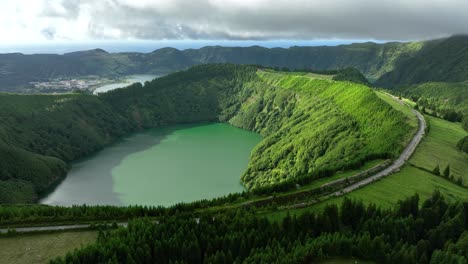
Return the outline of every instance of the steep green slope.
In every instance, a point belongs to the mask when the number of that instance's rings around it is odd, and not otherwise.
[[[32,95],[0,94],[0,139],[6,143],[38,154],[57,157],[66,161],[71,161],[96,151],[116,137],[120,136],[131,130],[127,121],[115,113],[109,106],[94,96],[78,94],[52,95]]]
[[[33,203],[37,198],[37,194],[44,191],[58,180],[65,176],[67,169],[67,165],[62,160],[52,157],[39,155],[17,147],[9,146],[0,141],[0,203]]]
[[[0,203],[30,203],[37,199],[37,195],[45,191],[52,185],[65,176],[67,169],[66,161],[74,160],[94,152],[118,137],[131,130],[125,119],[113,113],[109,106],[101,102],[98,98],[91,96],[74,94],[60,95],[30,95],[0,94]]]
[[[405,118],[378,98],[370,88],[350,83],[313,79],[307,77],[260,72],[259,76],[270,88],[253,95],[243,105],[240,112],[228,122],[255,131],[265,136],[264,140],[254,149],[249,166],[242,179],[248,187],[256,187],[303,178],[316,178],[328,176],[334,172],[358,166],[370,159],[395,156],[401,149],[410,128],[404,123]]]
[[[370,88],[354,83],[315,79],[304,76],[286,75],[269,72],[257,71],[256,67],[215,64],[194,67],[189,70],[172,74],[149,82],[144,86],[137,84],[97,96],[72,94],[60,95],[20,95],[4,94],[0,96],[1,104],[0,140],[4,142],[1,153],[6,157],[7,146],[18,150],[20,155],[33,160],[25,165],[28,171],[37,171],[33,166],[42,166],[40,180],[32,179],[32,174],[22,173],[18,164],[12,163],[7,177],[2,176],[0,186],[8,186],[12,180],[21,180],[32,185],[34,193],[40,193],[63,175],[64,161],[70,161],[95,151],[126,133],[146,128],[171,124],[213,121],[223,121],[261,134],[266,138],[253,150],[248,169],[242,178],[248,188],[264,187],[279,183],[303,182],[330,175],[336,171],[359,166],[369,159],[394,156],[402,149],[410,130],[403,115],[378,98]]]
[[[391,88],[398,86],[429,82],[462,82],[468,80],[468,35],[461,35],[444,39],[425,42],[424,47],[410,58],[396,63],[393,71],[386,73],[379,78],[375,84],[382,87]]]
[[[226,62],[238,64],[258,64],[266,66],[279,67],[286,67],[291,69],[302,68],[308,68],[318,70],[341,69],[339,68],[353,67],[357,69],[371,80],[375,80],[385,73],[391,71],[397,62],[403,58],[409,57],[420,50],[423,45],[419,42],[409,43],[396,43],[396,42],[381,44],[368,42],[347,45],[331,46],[307,47],[275,48],[269,49],[257,46],[249,47],[224,47],[216,46],[185,50],[184,53],[198,63],[203,63]]]

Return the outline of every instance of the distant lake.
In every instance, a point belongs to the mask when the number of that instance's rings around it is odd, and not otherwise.
[[[152,129],[130,136],[90,157],[75,163],[64,181],[51,193],[41,201],[41,203],[55,205],[91,204],[122,205],[140,204],[145,205],[172,205],[179,202],[188,202],[203,199],[209,199],[245,190],[240,181],[240,176],[246,168],[251,151],[262,138],[258,134],[220,123],[208,124],[176,126]]]
[[[119,88],[125,87],[137,82],[139,82],[143,84],[147,81],[150,81],[154,79],[163,76],[161,75],[154,75],[143,74],[139,75],[132,75],[124,77],[125,81],[123,82],[116,83],[104,85],[99,87],[94,90],[94,94],[106,92],[112,90]]]

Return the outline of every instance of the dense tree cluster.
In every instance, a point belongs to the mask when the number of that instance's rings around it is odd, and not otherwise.
[[[180,213],[159,218],[157,222],[146,220],[136,220],[131,222],[127,228],[121,228],[115,231],[100,232],[97,243],[69,254],[65,257],[53,261],[50,263],[310,263],[334,256],[352,256],[375,261],[379,263],[431,263],[438,264],[451,263],[455,264],[467,263],[468,255],[468,216],[468,204],[457,203],[449,205],[439,193],[435,193],[419,207],[419,199],[417,195],[400,202],[395,210],[381,210],[372,205],[366,207],[361,203],[345,199],[339,208],[335,205],[328,206],[320,213],[312,213],[306,212],[297,216],[288,215],[279,221],[272,221],[258,216],[247,210],[239,210],[196,215],[192,213]]]
[[[348,67],[350,68],[345,68],[340,70],[334,75],[333,80],[340,81],[348,81],[365,85],[370,86],[372,85],[370,83],[363,74],[358,70],[354,68]]]
[[[437,176],[440,176],[458,185],[463,187],[464,185],[463,177],[462,176],[456,177],[453,176],[450,171],[450,165],[448,164],[442,172],[439,165],[437,164],[431,173],[432,173]]]
[[[179,203],[169,207],[140,206],[138,205],[121,207],[117,206],[83,205],[75,205],[70,207],[41,205],[6,205],[0,206],[0,226],[6,227],[14,225],[34,224],[41,223],[79,222],[82,221],[88,222],[99,221],[123,221],[137,217],[155,217],[178,212],[192,212],[199,209],[223,205],[241,200],[250,194],[243,192],[215,198],[210,200],[206,199],[187,203]]]
[[[118,220],[123,221],[131,218],[140,217],[153,217],[162,215],[168,212],[176,211],[178,207],[175,207],[166,209],[161,207],[135,206],[118,207],[114,206],[89,206],[85,205],[66,207],[57,206],[35,205],[17,206],[0,206],[0,225],[7,226],[22,224],[30,224],[54,222],[64,222],[71,221],[75,222],[86,221],[113,220],[118,221]]]
[[[462,113],[456,111],[452,109],[446,109],[438,110],[437,106],[436,106],[432,104],[427,104],[425,99],[419,99],[415,98],[417,103],[415,106],[415,110],[419,110],[424,114],[426,114],[434,117],[438,117],[446,120],[452,122],[461,122],[463,117]],[[431,110],[430,112],[427,110]]]
[[[106,104],[94,96],[77,94],[55,95],[32,95],[0,94],[0,203],[33,203],[41,193],[45,192],[64,177],[68,169],[66,162],[85,156],[98,150],[116,138],[128,133],[131,129],[127,121],[117,114]]]

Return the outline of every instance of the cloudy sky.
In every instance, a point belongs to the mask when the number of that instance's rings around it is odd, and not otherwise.
[[[332,39],[410,40],[436,38],[461,33],[468,33],[468,0],[325,0],[258,0],[0,0],[0,43],[30,43],[70,41],[121,40],[276,40],[280,39],[297,40]]]

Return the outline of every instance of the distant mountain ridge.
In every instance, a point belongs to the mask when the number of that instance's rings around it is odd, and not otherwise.
[[[128,52],[120,53],[109,53],[101,49],[73,52],[62,55],[48,54],[22,55],[18,53],[0,54],[0,91],[20,91],[21,87],[27,87],[30,82],[47,80],[51,78],[70,78],[91,75],[96,75],[104,77],[114,77],[132,74],[151,73],[169,73],[188,68],[194,65],[209,63],[255,64],[274,67],[301,68],[307,68],[317,70],[326,70],[353,67],[359,70],[372,82],[379,86],[390,88],[397,86],[414,84],[432,81],[445,82],[456,82],[468,80],[468,36],[454,36],[449,38],[420,42],[410,42],[406,43],[394,42],[379,44],[369,42],[335,46],[298,47],[282,48],[266,48],[258,46],[244,47],[231,47],[209,46],[198,49],[179,50],[174,48],[162,48],[149,53]]]
[[[418,52],[411,57],[398,63],[396,68],[392,71],[383,74],[375,84],[382,87],[391,88],[395,86],[410,85],[429,82],[462,82],[468,80],[468,35],[459,35],[444,39],[434,40],[425,42],[424,47]]]

